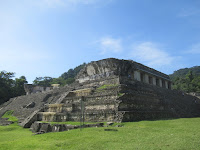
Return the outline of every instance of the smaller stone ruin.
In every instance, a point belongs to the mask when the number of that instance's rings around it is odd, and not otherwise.
[[[59,88],[60,84],[53,84],[49,87],[39,86],[31,84],[24,84],[24,88],[26,93],[26,95],[35,94],[33,93],[38,93],[42,92],[42,93],[51,91],[52,90],[56,88]]]

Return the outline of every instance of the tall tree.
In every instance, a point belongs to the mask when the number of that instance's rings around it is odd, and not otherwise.
[[[14,77],[14,73],[10,72],[2,71],[0,73],[0,103],[2,103],[6,101],[11,97],[13,96],[13,93],[12,88],[14,84],[13,80],[10,78]]]
[[[15,73],[11,72],[1,71],[0,74],[0,104],[4,103],[5,102],[11,98],[14,97],[22,95],[25,95],[24,87],[24,83],[27,83],[26,78],[25,76],[21,76],[20,78],[15,78],[17,79],[13,80],[14,74]]]
[[[26,93],[24,89],[24,84],[28,83],[25,76],[21,76],[20,78],[15,78],[15,84],[14,88],[13,88],[15,93],[13,94],[16,96],[25,95]]]

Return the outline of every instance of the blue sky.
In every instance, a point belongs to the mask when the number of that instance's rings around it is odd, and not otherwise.
[[[199,57],[200,57],[200,0],[169,0],[165,1],[157,0],[16,0],[0,0],[0,70],[15,72],[17,77],[25,75],[30,84],[36,77],[45,76],[58,77],[69,69],[77,66],[85,62],[89,62],[111,57],[123,59],[131,59],[168,74],[181,68],[190,67],[200,65]]]

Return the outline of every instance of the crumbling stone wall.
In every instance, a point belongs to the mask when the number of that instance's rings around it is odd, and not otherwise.
[[[38,86],[30,84],[24,84],[24,88],[26,93],[26,95],[35,94],[33,93],[47,92],[53,89],[53,87],[48,87]]]
[[[150,84],[155,85],[169,89],[171,89],[171,82],[169,78],[169,76],[154,69],[133,61],[129,60],[122,60],[112,58],[89,63],[80,71],[76,78],[76,81],[80,83],[84,83],[89,81],[93,81],[101,79],[103,79],[115,76],[122,77],[120,76],[125,76],[133,80],[135,80]]]

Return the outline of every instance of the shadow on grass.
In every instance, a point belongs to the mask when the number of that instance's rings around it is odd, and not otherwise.
[[[196,118],[200,118],[200,116],[198,117],[181,117],[173,118],[169,118],[155,119],[147,119],[143,120],[131,121],[126,121],[122,122],[122,124],[125,123],[134,122],[132,123],[136,122],[149,121],[153,121],[151,122],[158,121],[167,121],[171,120],[184,119],[189,119]]]

